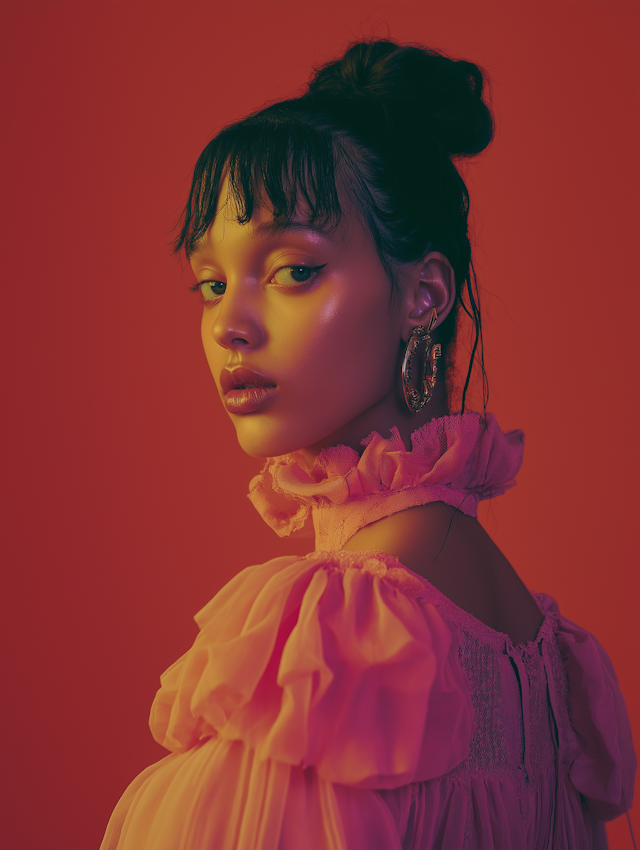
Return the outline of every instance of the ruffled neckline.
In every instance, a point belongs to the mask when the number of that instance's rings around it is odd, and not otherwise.
[[[515,477],[522,463],[524,435],[520,429],[502,433],[494,416],[470,412],[433,419],[411,434],[411,450],[407,450],[397,428],[391,428],[389,440],[374,432],[363,441],[363,455],[346,446],[331,447],[321,451],[310,470],[300,451],[267,460],[263,469],[250,483],[249,498],[266,522],[282,537],[316,537],[316,549],[339,550],[360,528],[384,517],[413,506],[439,501],[455,507],[465,514],[476,517],[479,502],[500,495],[515,484]]]

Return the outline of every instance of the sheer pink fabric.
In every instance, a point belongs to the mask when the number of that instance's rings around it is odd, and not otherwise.
[[[632,800],[635,761],[626,711],[608,656],[591,635],[563,618],[550,596],[535,596],[545,618],[535,641],[518,647],[456,606],[429,584],[390,556],[375,552],[339,552],[335,544],[354,527],[346,509],[352,503],[362,525],[386,501],[390,514],[399,509],[398,492],[425,504],[437,491],[474,511],[478,499],[506,490],[521,462],[521,433],[502,434],[491,417],[487,429],[475,413],[430,424],[414,435],[412,454],[397,441],[371,435],[364,455],[348,468],[345,447],[328,450],[309,474],[293,456],[268,463],[251,496],[273,526],[301,531],[311,517],[332,549],[307,556],[280,558],[242,571],[195,617],[201,630],[192,648],[164,674],[149,720],[155,738],[173,752],[133,781],[113,813],[101,850],[426,850],[431,848],[525,850],[607,847],[602,821],[619,815]],[[269,481],[278,482],[270,499]]]
[[[262,472],[251,481],[249,497],[266,522],[281,536],[315,537],[316,549],[321,550],[340,549],[362,527],[384,517],[413,506],[442,501],[475,518],[479,501],[500,495],[515,484],[514,478],[522,463],[524,435],[521,431],[502,432],[492,414],[483,419],[475,413],[433,419],[412,434],[412,450],[407,451],[397,429],[393,428],[387,441],[374,431],[363,443],[365,450],[361,457],[352,448],[341,446],[325,449],[309,471],[300,452],[268,460]]]

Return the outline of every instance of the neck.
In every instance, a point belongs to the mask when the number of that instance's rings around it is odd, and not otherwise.
[[[397,428],[405,446],[411,451],[411,437],[412,433],[433,419],[449,415],[444,380],[436,385],[433,397],[417,415],[409,410],[401,393],[397,390],[391,395],[385,397],[378,403],[320,441],[301,450],[302,455],[310,470],[314,461],[323,449],[338,445],[346,445],[362,455],[364,448],[361,442],[374,431],[386,438],[393,426]]]

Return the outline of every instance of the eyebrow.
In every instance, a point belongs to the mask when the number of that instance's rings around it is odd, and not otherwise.
[[[263,236],[272,236],[288,232],[305,231],[310,231],[329,239],[332,239],[332,229],[328,226],[324,227],[307,222],[289,221],[285,221],[279,222],[272,220],[261,223],[254,228],[253,238],[257,238]],[[199,242],[190,253],[189,258],[196,256],[202,249],[201,245]]]
[[[328,237],[331,235],[330,228],[320,226],[307,222],[288,221],[278,222],[271,220],[260,224],[255,229],[255,234],[260,236],[265,235],[275,235],[289,231],[295,231],[308,230],[323,236]]]

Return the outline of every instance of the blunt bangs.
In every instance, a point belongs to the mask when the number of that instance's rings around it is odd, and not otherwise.
[[[339,165],[330,129],[313,127],[296,117],[270,114],[270,110],[223,129],[204,149],[195,166],[190,194],[180,224],[180,231],[174,243],[174,253],[184,249],[187,257],[191,255],[215,218],[222,181],[228,176],[229,200],[234,204],[234,214],[238,223],[245,224],[251,220],[255,207],[268,201],[272,208],[274,223],[285,226],[298,216],[310,224],[329,231],[338,226],[343,214],[337,187]]]

